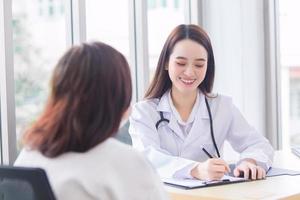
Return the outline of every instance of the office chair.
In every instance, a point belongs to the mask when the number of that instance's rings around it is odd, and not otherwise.
[[[20,199],[25,200],[55,200],[55,197],[48,180],[46,173],[43,169],[37,168],[18,167],[6,166],[0,166],[0,200],[16,200]]]

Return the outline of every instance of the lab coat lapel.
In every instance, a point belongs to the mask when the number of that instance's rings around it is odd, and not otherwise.
[[[172,114],[171,105],[170,107],[168,96],[170,91],[168,91],[162,96],[157,107],[157,111],[160,112],[161,110],[164,114],[164,117],[168,119],[169,119],[168,127],[182,140],[184,141],[185,140],[185,136],[183,135],[181,130],[177,122],[177,120],[173,113]]]
[[[186,145],[195,142],[200,139],[202,139],[204,143],[204,141],[208,138],[206,137],[210,137],[210,131],[209,116],[205,102],[205,98],[203,94],[200,91],[199,99],[200,97],[199,107],[195,116],[195,118],[191,129],[186,139]]]
[[[183,141],[186,139],[182,132],[182,130],[180,128],[178,122],[177,124],[177,120],[173,114],[171,114],[170,117],[170,121],[168,125],[171,130]]]

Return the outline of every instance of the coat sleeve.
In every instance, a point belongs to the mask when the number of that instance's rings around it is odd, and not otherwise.
[[[227,107],[231,109],[230,113],[232,113],[230,125],[229,132],[227,136],[227,139],[235,151],[240,152],[240,161],[247,158],[251,158],[256,160],[258,165],[262,167],[267,171],[271,167],[274,155],[274,151],[268,140],[261,134],[256,131],[252,126],[250,126],[236,106],[235,107],[230,100],[230,106]]]
[[[183,178],[192,178],[190,172],[197,162],[187,159],[171,155],[167,150],[161,148],[159,134],[155,126],[156,121],[160,119],[158,113],[153,106],[147,102],[140,102],[133,107],[132,113],[130,119],[129,133],[132,139],[133,147],[143,153],[147,158],[158,173],[162,178],[168,178],[172,177]]]

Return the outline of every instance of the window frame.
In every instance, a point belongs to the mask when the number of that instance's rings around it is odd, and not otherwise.
[[[0,0],[0,98],[0,119],[1,123],[0,130],[0,141],[1,163],[2,164],[12,165],[17,157],[16,134],[15,98],[14,87],[14,72],[13,43],[12,18],[12,0]],[[132,66],[131,71],[133,87],[133,102],[135,102],[142,99],[148,83],[149,79],[148,75],[149,71],[148,55],[147,10],[147,1],[133,0],[128,0],[129,6],[130,56],[132,59]],[[85,8],[86,4],[86,0],[65,0],[66,31],[67,37],[66,47],[69,47],[75,44],[79,44],[86,41],[86,12]],[[201,15],[203,11],[202,7],[204,0],[188,0],[185,10],[185,22],[202,25],[202,19]]]
[[[16,145],[15,107],[14,90],[14,71],[13,48],[12,23],[12,0],[0,0],[0,64],[0,82],[1,110],[1,164],[12,165],[17,155]]]
[[[270,142],[275,149],[283,149],[284,138],[282,137],[283,129],[282,124],[281,101],[281,91],[280,87],[281,79],[280,61],[279,32],[279,19],[278,4],[278,0],[268,0],[264,1],[265,13],[264,12],[265,34],[265,50],[266,82],[266,124],[267,136]]]

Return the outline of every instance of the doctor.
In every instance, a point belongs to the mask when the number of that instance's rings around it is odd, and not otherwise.
[[[213,87],[215,68],[213,51],[209,37],[203,29],[195,25],[178,25],[171,33],[167,39],[160,55],[154,78],[145,96],[145,100],[139,102],[134,106],[130,120],[129,132],[132,138],[133,147],[141,151],[146,155],[161,177],[194,178],[205,180],[220,180],[224,174],[230,172],[229,166],[222,158],[222,152],[224,141],[228,141],[236,151],[240,153],[240,158],[233,172],[236,177],[242,175],[250,179],[263,179],[272,163],[273,155],[273,149],[267,140],[250,126],[229,97],[211,93]]]

